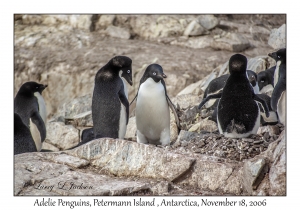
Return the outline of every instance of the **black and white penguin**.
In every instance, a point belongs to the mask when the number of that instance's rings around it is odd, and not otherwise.
[[[137,94],[134,99],[131,103],[136,99],[136,106],[135,110],[136,114],[137,138],[137,142],[141,143],[159,145],[170,145],[170,117],[169,106],[174,113],[176,121],[178,127],[179,123],[178,117],[174,106],[169,98],[167,94],[166,85],[163,79],[168,77],[164,74],[163,69],[160,65],[156,64],[150,64],[146,69],[143,76],[142,76]]]
[[[132,86],[132,61],[129,57],[123,56],[117,56],[112,58],[109,62],[98,71],[95,77],[95,82],[92,100],[92,109],[93,129],[95,138],[100,138],[104,137],[117,138],[123,139],[125,135],[128,121],[129,114],[129,110],[128,93],[126,85],[124,82],[123,78]]]
[[[252,134],[256,134],[260,124],[260,114],[259,107],[257,103],[258,102],[262,104],[265,111],[267,117],[269,117],[269,111],[266,102],[255,94],[253,88],[249,82],[246,72],[247,63],[247,59],[244,55],[236,54],[230,57],[229,64],[229,69],[230,75],[226,82],[222,92],[215,94],[207,96],[199,105],[199,109],[210,99],[220,98],[217,109],[217,122],[220,133],[227,137],[236,138],[240,138],[247,137]]]
[[[273,87],[274,87],[274,83],[273,85],[274,79],[274,74],[276,66],[274,66],[270,68],[260,72],[257,75],[257,79],[260,93],[262,93],[267,92],[262,89],[266,87],[266,86],[271,85]]]
[[[268,107],[269,111],[269,117],[266,117],[266,115],[263,108],[260,103],[258,104],[259,106],[261,117],[260,121],[261,125],[265,126],[266,125],[276,125],[278,122],[278,117],[276,111],[273,110],[271,106],[271,97],[270,97],[266,94],[257,94],[257,96],[265,101]]]
[[[42,142],[46,139],[46,129],[45,125],[46,119],[46,109],[44,100],[42,96],[42,92],[48,85],[39,84],[35,82],[25,82],[20,88],[14,100],[14,106],[15,112],[19,115],[23,122],[29,129],[36,146],[37,151],[41,151],[42,146]]]
[[[271,100],[271,106],[274,111],[277,111],[279,122],[283,124],[284,126],[286,123],[286,93],[286,47],[275,52],[268,54],[271,57],[276,60],[276,68],[274,74],[274,89],[272,93]]]
[[[37,149],[34,141],[31,135],[31,133],[29,129],[23,122],[19,115],[16,113],[14,113],[14,155],[15,155],[28,152],[37,152]]]

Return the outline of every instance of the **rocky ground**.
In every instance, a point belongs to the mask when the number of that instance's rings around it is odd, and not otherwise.
[[[272,51],[285,46],[285,15],[56,15],[15,15],[15,57],[14,86],[15,94],[24,82],[32,80],[49,85],[43,93],[48,110],[47,136],[42,149],[54,151],[15,155],[15,195],[286,195],[285,128],[280,124],[260,127],[258,133],[247,138],[237,139],[226,138],[218,133],[216,123],[207,119],[203,111],[196,109],[202,99],[204,89],[212,79],[227,72],[227,62],[231,55],[238,52],[248,56],[248,68],[258,73],[276,63],[266,55]],[[93,126],[91,115],[91,98],[95,73],[115,55],[125,55],[133,59],[133,86],[129,88],[129,100],[132,100],[137,90],[139,81],[146,66],[154,62],[161,64],[168,77],[166,81],[168,94],[177,108],[180,124],[178,129],[173,116],[171,120],[171,145],[166,147],[158,147],[151,145],[143,145],[136,143],[136,133],[134,103],[131,107],[131,114],[125,140],[103,139],[95,140],[72,150],[67,150],[79,143],[82,130]],[[66,186],[71,187],[70,183],[83,184],[93,188],[67,190],[58,186],[59,180],[65,180]],[[42,187],[54,185],[53,189]]]

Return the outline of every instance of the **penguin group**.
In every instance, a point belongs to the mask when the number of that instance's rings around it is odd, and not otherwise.
[[[107,137],[118,139],[124,139],[129,118],[129,107],[135,100],[136,104],[135,110],[137,133],[137,143],[161,145],[170,145],[170,109],[173,113],[179,131],[179,120],[176,108],[168,96],[165,81],[167,77],[161,65],[154,63],[147,66],[140,80],[137,92],[133,100],[129,104],[127,83],[132,86],[132,60],[126,56],[115,56],[106,63],[95,75],[92,99],[92,113],[93,127],[82,131],[81,141],[76,147],[86,143],[94,139]],[[275,124],[279,122],[285,125],[286,75],[286,49],[281,49],[268,55],[276,61],[277,65],[257,74],[251,70],[247,70],[247,58],[241,54],[233,54],[229,60],[229,74],[221,76],[211,81],[205,90],[203,99],[199,105],[200,110],[203,106],[214,111],[210,118],[216,122],[220,133],[226,137],[237,138],[247,137],[252,134],[256,134],[260,125]],[[14,154],[29,152],[38,152],[42,150],[42,144],[46,137],[46,105],[41,93],[48,86],[31,81],[23,84],[20,88],[14,100]],[[264,89],[267,85],[272,86],[273,90],[271,97],[263,93]]]
[[[285,108],[286,100],[286,48],[267,54],[276,61],[276,65],[264,71],[259,72],[257,76],[255,72],[247,70],[247,59],[244,55],[238,54],[232,55],[229,61],[229,74],[221,76],[211,81],[205,90],[203,99],[197,108],[201,109],[204,105],[207,110],[213,110],[208,118],[216,122],[220,133],[226,137],[237,138],[249,137],[252,134],[256,134],[260,125],[273,125],[278,123],[286,124]],[[268,86],[273,89],[271,97],[265,93]]]

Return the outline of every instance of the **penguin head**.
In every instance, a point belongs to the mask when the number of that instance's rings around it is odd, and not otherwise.
[[[162,67],[158,64],[150,64],[146,69],[143,77],[145,78],[143,79],[152,78],[156,83],[165,78],[167,78],[167,77],[163,72],[163,71]]]
[[[123,56],[116,56],[110,60],[111,63],[114,68],[115,69],[119,72],[121,77],[123,77],[132,87],[132,61],[129,57]]]
[[[246,73],[247,63],[247,59],[244,55],[240,54],[236,54],[232,56],[231,57],[229,61],[229,70],[230,74],[241,74]]]
[[[41,95],[43,91],[48,85],[45,85],[34,82],[27,82],[23,84],[20,88],[19,93],[21,93],[25,95],[34,95],[34,93],[39,92]]]
[[[257,84],[257,75],[254,71],[250,70],[247,70],[247,73],[249,81],[254,88]]]
[[[263,71],[262,71],[258,73],[257,77],[258,79],[257,78],[259,89],[260,90],[265,86],[269,84],[271,84],[271,83],[268,78],[267,72]]]
[[[286,63],[286,48],[281,48],[283,49],[279,49],[278,51],[271,53],[268,54],[268,56],[272,57],[276,62],[279,61],[281,61],[281,63]]]

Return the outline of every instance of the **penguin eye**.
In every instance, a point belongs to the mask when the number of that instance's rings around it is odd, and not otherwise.
[[[262,84],[264,81],[265,80],[261,80]]]
[[[130,73],[130,70],[127,70],[127,73]]]
[[[37,89],[38,89],[37,85],[36,88]]]
[[[153,75],[156,75],[156,72],[153,72]]]
[[[278,55],[278,58],[282,57]]]

